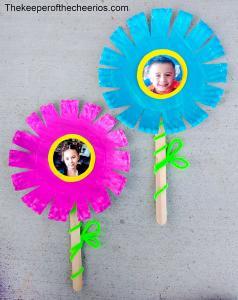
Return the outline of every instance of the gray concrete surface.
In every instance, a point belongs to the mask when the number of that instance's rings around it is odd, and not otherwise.
[[[0,184],[0,299],[64,299],[137,299],[238,299],[238,172],[237,158],[238,130],[237,78],[238,70],[238,6],[235,0],[210,0],[190,1],[186,0],[148,1],[142,0],[126,1],[78,1],[81,4],[129,5],[129,11],[117,13],[46,13],[38,14],[5,12],[4,3],[19,3],[19,1],[1,1],[0,12],[0,144],[1,169]],[[154,179],[152,173],[153,159],[151,155],[153,144],[151,136],[127,129],[132,157],[132,168],[126,188],[120,198],[114,199],[112,207],[98,217],[103,226],[102,249],[95,250],[87,246],[83,249],[85,270],[83,291],[78,295],[72,291],[70,278],[70,265],[68,260],[69,238],[67,233],[68,223],[58,223],[47,220],[47,214],[38,217],[19,200],[23,192],[14,192],[10,180],[11,171],[7,166],[8,151],[11,147],[11,139],[16,129],[26,129],[25,118],[30,112],[38,110],[39,105],[64,98],[74,98],[104,104],[98,84],[96,71],[102,47],[110,44],[108,38],[113,29],[120,25],[124,26],[126,18],[142,10],[148,14],[153,7],[170,7],[184,9],[204,19],[215,31],[222,41],[227,54],[229,66],[229,80],[223,100],[215,110],[208,109],[210,116],[201,126],[178,135],[185,140],[184,153],[191,162],[191,168],[184,172],[168,167],[168,178],[170,185],[168,192],[169,223],[163,228],[156,224],[152,197],[154,190]],[[21,1],[28,4],[71,3],[76,1],[32,1]]]

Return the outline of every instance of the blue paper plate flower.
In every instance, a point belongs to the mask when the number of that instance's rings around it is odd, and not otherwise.
[[[127,21],[132,40],[120,26],[113,33],[110,38],[113,44],[121,52],[119,53],[105,46],[99,63],[110,68],[99,68],[99,83],[101,87],[115,88],[102,94],[110,108],[127,108],[116,117],[129,127],[135,127],[139,123],[138,129],[144,132],[156,134],[159,129],[159,125],[162,119],[167,134],[181,131],[186,129],[184,119],[192,126],[200,124],[208,115],[199,105],[199,103],[215,108],[223,93],[223,89],[210,83],[226,82],[227,68],[227,63],[207,63],[224,55],[224,50],[214,33],[203,21],[199,22],[190,30],[193,17],[190,13],[179,11],[172,25],[173,9],[153,9],[151,15],[151,22],[149,27],[145,13],[141,13],[134,16]],[[169,56],[179,62],[183,71],[183,77],[177,90],[165,95],[158,95],[149,90],[142,78],[144,69],[148,60],[159,55]]]

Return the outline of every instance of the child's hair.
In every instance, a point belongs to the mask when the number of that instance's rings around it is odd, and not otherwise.
[[[149,60],[147,64],[147,65],[149,69],[151,65],[155,63],[162,63],[160,64],[170,63],[173,67],[175,70],[175,63],[170,59],[164,56],[156,56]]]
[[[73,142],[72,140],[66,140],[68,141],[64,141],[62,145],[61,152],[61,158],[63,162],[63,156],[65,151],[70,149],[75,150],[78,154],[79,155],[80,153],[79,146],[77,142]]]

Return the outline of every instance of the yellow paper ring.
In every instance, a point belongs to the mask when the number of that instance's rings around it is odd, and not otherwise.
[[[96,158],[94,149],[91,143],[84,137],[80,135],[76,134],[68,134],[61,137],[54,141],[50,148],[48,155],[48,163],[50,168],[54,175],[61,179],[62,180],[68,182],[76,182],[81,180],[88,176],[93,170],[94,168]],[[89,150],[91,155],[88,169],[83,173],[77,176],[72,177],[64,175],[57,170],[54,164],[53,158],[54,154],[55,151],[59,144],[65,140],[69,140],[67,139],[76,139],[81,141],[86,145]]]
[[[173,96],[180,92],[184,86],[186,82],[188,73],[187,66],[183,58],[176,52],[171,50],[165,49],[157,49],[159,50],[154,50],[145,55],[140,62],[137,69],[137,81],[142,91],[147,95],[152,98],[161,100],[172,97]],[[143,74],[145,66],[150,59],[159,55],[163,55],[170,56],[177,60],[180,65],[182,69],[182,75],[183,73],[182,79],[180,82],[180,84],[177,89],[167,94],[157,94],[149,90],[147,86],[145,84],[143,78]]]

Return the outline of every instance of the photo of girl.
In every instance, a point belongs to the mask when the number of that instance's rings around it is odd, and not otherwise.
[[[66,176],[72,177],[73,176],[78,176],[83,173],[88,169],[90,161],[90,152],[85,144],[78,140],[74,139],[70,139],[64,141],[59,144],[54,153],[54,158],[53,158],[56,169],[62,174]]]
[[[144,72],[144,81],[149,90],[157,94],[166,94],[170,93],[176,89],[180,85],[181,75],[181,68],[179,64],[174,62],[174,61],[166,56],[156,56],[149,60],[145,67]]]

